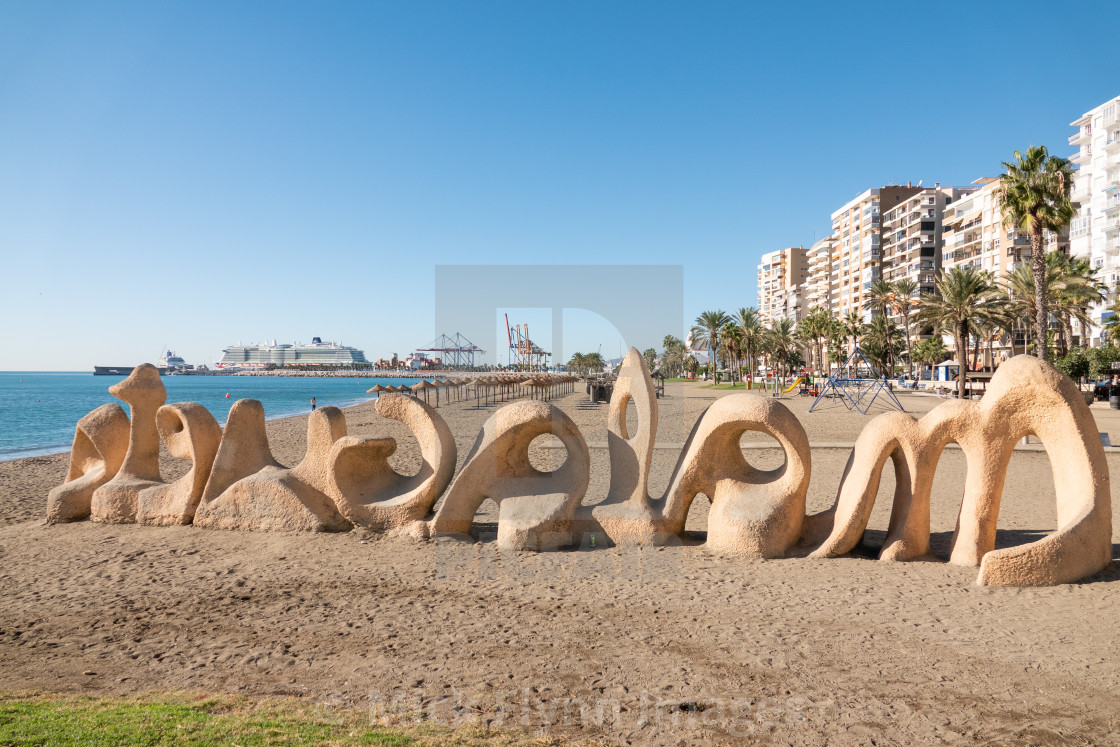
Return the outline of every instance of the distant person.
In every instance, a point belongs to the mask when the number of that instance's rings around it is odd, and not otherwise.
[[[317,401],[316,397],[313,396],[310,401],[310,406],[312,411],[316,410],[317,405]]]

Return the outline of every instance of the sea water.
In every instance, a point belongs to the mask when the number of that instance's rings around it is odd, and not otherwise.
[[[128,413],[128,405],[108,394],[108,387],[124,378],[69,372],[0,372],[0,461],[68,451],[71,446],[77,421],[92,410],[106,403],[119,403]],[[238,399],[250,398],[262,401],[267,419],[309,413],[311,397],[316,397],[318,406],[347,407],[375,397],[365,392],[375,385],[408,385],[412,380],[379,378],[236,376],[176,376],[163,377],[168,403],[197,402],[204,405],[223,426],[229,409]]]

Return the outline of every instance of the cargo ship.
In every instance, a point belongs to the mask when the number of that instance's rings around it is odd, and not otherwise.
[[[165,349],[158,360],[156,366],[161,376],[171,373],[178,373],[193,370],[194,366],[186,363],[184,359],[169,349]],[[136,366],[98,366],[94,365],[94,375],[129,376]]]

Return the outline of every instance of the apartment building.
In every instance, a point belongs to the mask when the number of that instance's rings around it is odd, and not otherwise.
[[[945,209],[943,236],[942,268],[948,269],[955,267],[970,266],[991,272],[996,280],[1002,280],[1020,263],[1029,262],[1032,254],[1030,236],[1005,226],[999,200],[1000,180],[996,177],[984,177],[972,182],[979,188],[971,194],[965,195]],[[1057,235],[1046,231],[1044,247],[1047,252],[1056,251],[1070,253],[1070,238],[1067,231]]]
[[[1099,271],[1098,278],[1110,287],[1110,295],[1106,302],[1094,307],[1091,312],[1097,327],[1092,329],[1090,341],[1093,346],[1101,344],[1099,323],[1112,314],[1106,308],[1113,302],[1116,284],[1120,277],[1120,96],[1093,109],[1070,124],[1079,131],[1069,138],[1069,144],[1079,148],[1070,160],[1077,167],[1071,197],[1077,210],[1070,228],[1070,252],[1072,256],[1088,258]]]
[[[937,276],[942,266],[943,236],[943,224],[946,208],[963,197],[976,191],[976,187],[942,187],[936,184],[934,188],[923,189],[907,197],[882,214],[883,237],[881,247],[883,262],[883,278],[891,283],[903,279],[910,279],[918,285],[915,296],[935,292]]]
[[[921,188],[908,185],[873,188],[865,191],[832,214],[831,264],[829,268],[829,307],[834,315],[841,317],[855,310],[869,320],[872,313],[863,306],[866,292],[874,281],[882,276],[883,225],[881,219],[882,213],[890,211],[909,198],[921,192]]]
[[[791,247],[764,254],[758,268],[758,287],[759,315],[764,324],[768,325],[774,320],[784,318],[800,319],[802,315],[802,288],[807,275],[806,251],[803,246]]]
[[[831,308],[831,299],[830,292],[832,256],[834,236],[830,235],[813,244],[807,251],[807,274],[802,295],[805,311],[814,307]]]

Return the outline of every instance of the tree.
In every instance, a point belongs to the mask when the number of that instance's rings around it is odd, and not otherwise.
[[[913,310],[912,304],[917,303],[913,296],[920,286],[913,279],[907,278],[901,278],[893,283],[895,295],[893,307],[902,320],[902,330],[905,336],[909,372],[913,377],[913,367],[911,339],[911,315]]]
[[[1055,359],[1054,366],[1069,378],[1076,381],[1080,384],[1083,378],[1090,375],[1092,360],[1089,352],[1082,348],[1075,348],[1064,356]]]
[[[809,344],[815,367],[819,373],[827,370],[824,359],[824,342],[830,334],[830,325],[833,320],[828,310],[822,307],[812,307],[798,325],[798,336]]]
[[[771,326],[766,332],[767,346],[773,359],[780,371],[787,372],[792,362],[796,344],[794,333],[795,329],[793,320],[788,318],[773,320]]]
[[[1116,341],[1120,341],[1120,281],[1117,281],[1116,287],[1112,295],[1113,301],[1106,310],[1112,314],[1102,323],[1102,336],[1107,337],[1108,342],[1112,344]]]
[[[863,330],[863,320],[859,312],[853,310],[848,312],[843,319],[842,324],[844,332],[851,341],[851,347],[849,352],[854,351]]]
[[[582,374],[587,372],[587,365],[586,356],[577,352],[571,356],[567,364],[567,368],[571,371]]]
[[[1004,296],[992,281],[990,274],[971,267],[955,267],[944,273],[937,282],[937,293],[923,295],[917,316],[918,320],[932,324],[936,330],[951,333],[954,338],[959,371],[958,382],[958,398],[964,398],[967,378],[967,360],[969,337],[972,332],[989,324],[1004,313],[1002,304]]]
[[[645,361],[648,369],[651,373],[655,368],[657,354],[655,348],[647,348],[641,353]]]
[[[695,357],[688,355],[684,359],[684,363],[683,368],[689,377],[695,377],[699,365]]]
[[[731,318],[721,309],[719,310],[702,312],[696,319],[691,331],[693,340],[693,345],[705,348],[709,351],[711,358],[710,362],[713,371],[718,368],[717,354],[720,348],[719,333],[723,327]]]
[[[928,339],[920,342],[913,347],[913,354],[916,360],[922,363],[928,363],[932,366],[945,360],[948,356],[948,352],[940,335],[934,335]]]
[[[866,330],[861,348],[876,364],[882,376],[887,379],[893,372],[893,359],[899,348],[897,337],[899,329],[897,325],[884,314],[873,318]]]
[[[761,351],[765,331],[756,308],[752,307],[740,307],[734,320],[740,335],[740,348],[747,364],[749,387],[753,385],[753,375],[755,368],[755,356]]]
[[[1044,146],[1030,146],[1025,156],[1018,151],[1014,152],[1014,162],[1003,162],[1006,172],[1001,175],[1000,202],[1005,224],[1030,234],[1032,248],[1031,267],[1036,287],[1044,288],[1046,268],[1044,246],[1044,232],[1048,230],[1057,233],[1069,224],[1074,212],[1069,198],[1073,175],[1068,160],[1050,155]],[[1047,293],[1036,293],[1034,339],[1043,343],[1036,345],[1038,357],[1047,362],[1049,355],[1045,341],[1049,318]]]
[[[684,370],[684,360],[687,351],[684,342],[672,335],[666,335],[663,340],[662,369],[669,376],[679,376]]]
[[[1072,336],[1072,320],[1076,319],[1085,329],[1091,325],[1091,318],[1088,312],[1088,304],[1104,298],[1100,286],[1091,273],[1087,274],[1078,266],[1072,266],[1064,255],[1052,252],[1044,259],[1043,287],[1047,308],[1062,320],[1063,332],[1062,344],[1069,344],[1064,334],[1068,325],[1068,335]],[[1029,328],[1036,333],[1037,298],[1034,268],[1024,264],[1017,264],[1005,279],[1006,288],[1015,314],[1011,321],[1013,327],[1014,317],[1026,317],[1029,322]],[[1038,337],[1032,334],[1037,356],[1039,347],[1050,347],[1037,345]]]
[[[733,384],[736,379],[735,373],[741,350],[740,351],[742,338],[738,326],[733,322],[728,322],[723,327],[720,334],[723,349],[726,354],[729,367],[730,380]]]
[[[896,293],[894,286],[889,282],[882,278],[878,278],[873,281],[865,296],[863,305],[865,309],[876,311],[885,316],[895,299]]]
[[[1073,337],[1072,321],[1077,320],[1083,333],[1080,337],[1079,347],[1087,347],[1087,338],[1092,326],[1092,320],[1089,310],[1090,306],[1104,302],[1108,297],[1108,287],[1097,278],[1098,268],[1093,267],[1091,261],[1085,257],[1071,258],[1063,254],[1058,254],[1064,266],[1067,287],[1062,296],[1062,303],[1059,313],[1064,337],[1063,346],[1067,351],[1073,347]]]

